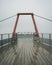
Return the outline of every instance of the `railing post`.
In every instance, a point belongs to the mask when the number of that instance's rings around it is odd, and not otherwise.
[[[2,42],[3,38],[3,34],[1,34],[1,45],[3,45],[3,40]]]
[[[8,34],[8,43],[9,45],[10,38],[10,34]]]
[[[51,34],[49,34],[49,45],[51,45]]]
[[[42,44],[43,42],[43,32],[42,34]]]

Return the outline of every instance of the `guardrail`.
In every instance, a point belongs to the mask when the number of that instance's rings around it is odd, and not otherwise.
[[[37,42],[42,41],[40,42],[47,45],[51,45],[52,47],[52,34],[46,33],[39,33],[39,36],[41,37],[36,37],[34,33],[33,34],[33,40],[37,39],[36,40]]]
[[[26,36],[27,39],[29,35],[30,38],[32,36],[34,40],[34,37],[37,37],[33,35],[36,34],[31,32],[30,34],[30,32],[26,33],[18,33],[20,32],[16,33],[17,35],[16,34],[12,40],[11,36],[12,38],[12,33],[6,34],[0,34],[0,46],[4,45],[5,44],[10,44],[11,42],[14,43],[15,42],[17,38],[21,37],[21,38]],[[39,33],[40,38],[39,36],[38,38],[37,41],[38,39],[41,40],[41,42],[48,45],[52,45],[52,34],[44,33]]]
[[[12,35],[11,33],[7,34],[0,34],[0,46],[7,44],[10,44],[16,42],[17,38],[17,35],[16,35],[12,38],[11,39]]]

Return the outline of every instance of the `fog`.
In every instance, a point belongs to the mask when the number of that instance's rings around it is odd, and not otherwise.
[[[4,19],[10,16],[17,14],[19,12],[33,12],[35,14],[45,17],[49,19],[52,19],[52,0],[39,0],[41,1],[35,0],[0,0],[0,20]],[[18,25],[16,31],[17,32],[34,32],[35,31],[34,28],[32,21],[31,16],[20,16],[18,23]],[[42,19],[38,17],[34,16],[36,23],[40,34],[41,33],[52,33],[51,27],[52,29],[52,22],[47,21],[47,20]],[[2,22],[0,22],[0,34],[5,33],[12,33],[16,19],[16,16],[12,18],[4,21]]]

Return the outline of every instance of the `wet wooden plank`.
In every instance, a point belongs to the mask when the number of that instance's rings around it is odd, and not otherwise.
[[[15,46],[16,50],[16,55],[14,49],[12,48],[4,48],[4,51],[2,50],[3,51],[1,55],[0,53],[0,58],[1,62],[0,60],[0,65],[52,65],[52,60],[51,62],[52,58],[52,55],[49,55],[49,52],[45,49],[39,45],[39,48],[36,44],[34,45],[32,40],[34,39],[28,39],[30,38],[26,39],[28,38],[24,39],[19,39],[17,45]],[[1,51],[0,50],[0,52],[1,52]],[[1,58],[2,58],[2,59],[1,60]]]

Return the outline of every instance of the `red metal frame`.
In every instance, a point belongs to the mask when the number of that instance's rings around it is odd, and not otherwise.
[[[16,30],[17,25],[19,18],[20,15],[31,15],[32,17],[33,22],[35,31],[36,31],[37,36],[39,36],[38,28],[37,27],[34,17],[33,13],[18,13],[17,16],[16,21],[14,27],[12,34],[12,39],[14,35]]]

